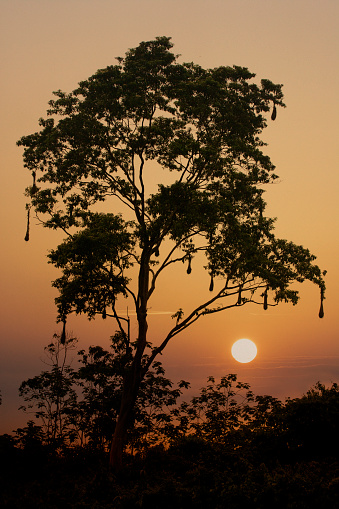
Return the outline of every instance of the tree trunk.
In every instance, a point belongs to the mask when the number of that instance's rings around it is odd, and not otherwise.
[[[132,422],[133,412],[140,384],[140,377],[136,372],[138,369],[133,368],[127,375],[124,382],[123,390],[120,409],[112,441],[110,453],[109,465],[113,470],[118,471],[122,468],[122,458],[127,436],[128,429]]]
[[[138,335],[136,351],[130,368],[125,376],[120,409],[112,441],[110,453],[110,467],[116,471],[120,470],[122,466],[122,457],[124,448],[126,444],[127,432],[129,427],[133,421],[133,413],[142,377],[142,359],[144,351],[146,347],[147,329],[147,306],[149,282],[149,255],[145,249],[141,258],[139,277],[139,290],[137,302]]]

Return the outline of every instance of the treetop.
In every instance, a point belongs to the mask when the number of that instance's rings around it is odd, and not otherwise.
[[[248,302],[257,302],[253,295],[259,289],[267,309],[267,291],[273,291],[273,302],[286,301],[297,302],[298,293],[290,287],[292,283],[310,280],[320,287],[323,301],[325,287],[322,272],[307,249],[274,236],[274,220],[265,216],[264,185],[276,180],[274,164],[263,151],[264,143],[259,136],[268,123],[269,112],[273,121],[277,116],[277,107],[284,107],[282,86],[264,78],[259,83],[247,68],[238,66],[207,69],[193,63],[181,63],[171,50],[173,46],[170,37],[158,37],[129,50],[116,64],[99,70],[70,93],[58,91],[50,102],[46,119],[40,119],[40,131],[21,138],[17,144],[24,147],[24,165],[33,175],[33,185],[26,190],[28,215],[32,206],[45,227],[63,230],[67,235],[66,241],[50,254],[50,261],[63,270],[63,276],[54,283],[60,290],[59,309],[61,318],[70,311],[87,312],[91,317],[113,305],[119,293],[132,295],[139,313],[141,282],[136,290],[129,286],[128,268],[135,264],[146,267],[151,279],[145,299],[150,299],[160,273],[174,263],[182,261],[191,268],[192,258],[202,252],[207,256],[206,268],[211,278],[210,291],[214,289],[213,278],[223,279],[226,283],[222,290],[182,321],[189,325],[198,316]],[[97,212],[101,201],[112,204],[111,213]],[[154,192],[155,167],[168,171],[158,181]],[[233,306],[223,304],[223,298],[236,296]],[[123,220],[118,211],[123,212],[128,220]]]

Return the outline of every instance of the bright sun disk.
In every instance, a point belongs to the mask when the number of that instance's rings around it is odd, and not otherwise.
[[[241,363],[247,363],[252,361],[256,357],[257,353],[257,348],[254,342],[248,339],[243,338],[238,340],[232,345],[231,352],[234,359]]]

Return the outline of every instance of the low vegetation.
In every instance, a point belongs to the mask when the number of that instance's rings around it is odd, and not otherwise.
[[[56,338],[46,349],[50,362],[49,369],[21,384],[20,393],[24,400],[23,411],[32,412],[26,426],[18,429],[11,435],[0,435],[1,474],[0,489],[0,507],[13,508],[160,508],[272,508],[286,508],[339,507],[339,387],[334,382],[330,388],[318,383],[303,396],[283,402],[271,396],[255,396],[247,383],[238,382],[236,374],[230,374],[217,381],[211,376],[198,395],[187,401],[184,390],[190,385],[183,381],[175,386],[165,375],[162,365],[157,362],[144,381],[130,428],[122,471],[113,473],[108,466],[109,447],[121,393],[123,356],[116,345],[120,343],[115,336],[110,352],[98,347],[78,352],[79,364],[73,368],[69,353],[76,348],[76,340],[68,339],[64,345]]]

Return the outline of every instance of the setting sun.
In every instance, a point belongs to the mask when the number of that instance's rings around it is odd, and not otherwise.
[[[257,353],[257,348],[254,342],[248,339],[239,339],[232,345],[231,352],[235,360],[241,363],[247,363],[252,361],[256,357]]]

